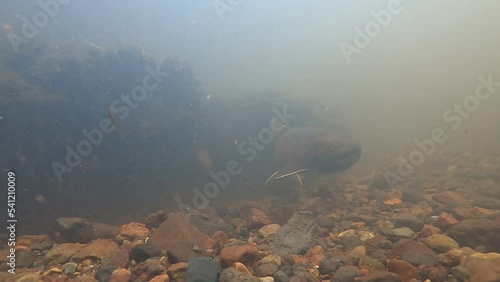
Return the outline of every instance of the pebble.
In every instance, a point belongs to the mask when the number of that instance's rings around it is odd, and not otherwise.
[[[411,213],[401,213],[396,218],[394,223],[395,227],[407,227],[411,229],[411,230],[415,232],[419,232],[422,228],[424,224],[423,221],[413,214]]]
[[[451,227],[459,223],[459,221],[453,217],[454,216],[448,213],[444,212],[439,215],[439,216],[433,223],[433,225],[439,228],[444,231],[448,230]]]
[[[422,243],[407,239],[403,239],[395,243],[394,244],[392,249],[388,252],[387,256],[389,259],[398,258],[405,260],[416,266],[423,264],[424,265],[436,265],[438,262],[437,258],[437,254],[431,249],[426,246]]]
[[[447,282],[448,280],[448,270],[443,266],[438,265],[434,266],[423,266],[423,265],[419,267],[419,274],[422,279],[426,279],[429,280],[433,282]]]
[[[401,199],[397,198],[393,198],[389,199],[385,201],[384,200],[384,205],[389,206],[401,205],[403,203]]]
[[[143,224],[135,222],[132,222],[121,226],[116,237],[116,241],[120,243],[121,243],[126,240],[133,242],[139,240],[145,240],[149,237],[150,233],[149,229]]]
[[[240,262],[248,266],[253,264],[257,261],[258,257],[258,249],[254,246],[249,245],[245,244],[246,245],[236,245],[225,247],[221,250],[220,257],[221,265],[224,267],[232,266],[236,262]]]
[[[325,255],[325,250],[322,246],[318,245],[317,245],[308,250],[308,251],[304,256],[308,261],[310,264],[315,265],[319,265],[322,260],[324,259]]]
[[[419,239],[420,238],[424,238],[435,234],[440,234],[442,230],[435,226],[427,224],[424,224],[424,225],[418,234]]]
[[[259,229],[259,235],[264,238],[267,238],[273,235],[275,235],[281,226],[278,224],[269,224],[264,226]]]
[[[357,278],[353,281],[358,282],[401,282],[406,281],[408,280],[403,280],[400,275],[393,273],[385,271],[380,271],[375,273],[374,273],[363,277]]]
[[[145,219],[145,224],[146,228],[150,229],[154,228],[158,228],[158,226],[166,220],[168,216],[167,215],[166,211],[162,210],[159,210],[159,211],[149,214]]]
[[[264,263],[259,265],[255,268],[255,272],[256,276],[263,277],[268,276],[272,276],[278,271],[279,267],[279,266],[273,263]]]
[[[150,280],[147,282],[169,282],[170,280],[169,276],[166,274],[160,274],[162,275],[157,275],[155,276]]]
[[[404,281],[409,281],[412,279],[417,279],[418,277],[418,269],[410,263],[404,260],[398,259],[389,259],[387,262],[387,268],[389,272],[395,273],[399,275],[403,280]]]
[[[495,221],[488,219],[469,219],[463,221],[449,229],[447,233],[449,237],[453,238],[455,240],[462,246],[467,246],[473,248],[480,246],[484,246],[487,251],[500,252],[500,224],[499,220]]]
[[[248,268],[242,263],[238,262],[235,262],[233,266],[237,271],[248,275],[251,276],[252,276],[252,274]]]
[[[439,253],[444,253],[452,249],[456,249],[460,247],[458,243],[454,240],[446,235],[442,234],[435,234],[428,237],[427,237],[423,240],[424,244],[435,251]]]
[[[467,269],[470,276],[470,282],[500,281],[500,253],[475,253],[470,256],[465,266]]]
[[[131,273],[128,269],[118,268],[113,271],[110,277],[110,278],[109,282],[126,282],[130,281],[131,277]]]
[[[100,282],[109,282],[110,279],[112,274],[115,269],[114,267],[101,267],[100,270],[99,268],[95,274],[95,279],[99,281]]]
[[[356,233],[352,228],[348,230],[340,233],[337,238],[338,242],[344,246],[344,251],[349,251],[361,244],[361,242],[357,234]]]
[[[109,257],[113,253],[119,250],[118,244],[113,241],[109,239],[97,239],[88,244],[75,254],[71,259],[77,262],[80,262],[86,259],[99,260],[103,260]]]
[[[395,228],[390,231],[388,235],[389,239],[392,241],[398,241],[402,239],[412,239],[416,238],[416,234],[410,228],[406,227],[401,227],[399,228]]]
[[[321,274],[332,274],[336,272],[338,268],[342,265],[343,258],[339,256],[331,256],[322,260],[319,266],[318,270],[319,270]]]
[[[465,263],[468,257],[468,254],[464,251],[460,249],[452,249],[440,255],[439,254],[438,259],[440,264],[447,267],[452,267]]]
[[[271,254],[266,256],[257,262],[259,263],[257,264],[266,263],[272,263],[277,265],[280,266],[282,265],[282,261],[280,256],[276,254]]]
[[[167,269],[167,273],[170,278],[175,281],[186,281],[187,270],[188,268],[188,263],[186,262],[181,262],[170,265]]]
[[[358,267],[354,266],[342,266],[335,272],[331,279],[331,282],[342,282],[353,281],[357,277],[361,277],[364,275],[363,274]]]
[[[80,251],[86,245],[75,243],[63,243],[61,244],[55,245],[52,249],[48,250],[43,259],[45,263],[47,263],[54,260],[58,263],[63,264],[69,261],[73,255]]]
[[[76,272],[77,268],[77,264],[75,263],[66,263],[63,267],[63,271],[66,275],[71,276]]]
[[[250,276],[246,274],[237,271],[232,267],[228,267],[222,272],[220,278],[219,282],[260,282],[260,279],[256,277]]]
[[[248,227],[251,229],[257,229],[263,227],[263,226],[271,224],[272,222],[268,215],[262,211],[256,208],[252,208],[251,210],[251,214],[248,223]]]

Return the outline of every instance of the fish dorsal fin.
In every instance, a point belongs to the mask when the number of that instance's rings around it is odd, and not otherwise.
[[[292,165],[287,165],[278,171],[280,172],[275,175],[275,179],[279,179],[287,177],[296,175],[303,172],[309,171],[309,169],[304,167]]]
[[[271,130],[276,134],[280,134],[285,131],[288,127],[282,122],[275,117],[273,117],[271,121]]]
[[[288,177],[291,177],[296,183],[302,187],[303,187],[303,183],[301,177],[300,178],[300,173],[310,171],[308,170],[310,169],[297,166],[292,166],[288,165],[277,171],[270,176],[266,181],[264,185],[265,186],[271,181],[280,179]]]

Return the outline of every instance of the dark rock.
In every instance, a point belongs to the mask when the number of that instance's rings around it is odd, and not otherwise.
[[[167,214],[166,211],[162,210],[160,210],[158,211],[153,213],[149,215],[145,218],[145,224],[146,228],[150,229],[154,228],[158,228],[162,222],[163,223],[167,218]]]
[[[272,276],[278,271],[279,267],[279,266],[273,263],[265,263],[258,265],[255,270],[255,275],[261,277]]]
[[[44,261],[45,263],[49,263],[51,261],[57,261],[57,263],[63,264],[69,261],[71,257],[81,250],[85,245],[84,244],[72,243],[64,243],[56,245],[52,248],[53,249],[48,250],[44,257]]]
[[[363,277],[357,278],[353,281],[358,282],[401,282],[406,281],[408,280],[403,280],[400,275],[393,273],[385,271],[380,271]]]
[[[350,221],[359,222],[363,222],[367,224],[365,225],[372,225],[373,223],[373,210],[366,207],[361,207],[356,209],[356,212],[348,215],[347,218]]]
[[[322,274],[331,274],[335,273],[342,264],[342,258],[337,256],[331,256],[333,257],[329,257],[322,260],[319,266],[319,272]]]
[[[405,281],[409,281],[412,279],[417,279],[418,277],[418,269],[410,263],[408,261],[397,259],[391,259],[387,261],[387,270],[390,272],[397,274]]]
[[[431,249],[426,246],[422,243],[407,239],[404,239],[397,242],[393,245],[393,249],[388,252],[387,256],[389,259],[398,258],[403,259],[407,261],[416,266],[421,265],[435,265],[438,263],[437,254]]]
[[[390,221],[386,220],[378,220],[375,225],[377,230],[383,235],[387,237],[388,236],[390,231],[394,228],[394,224]]]
[[[92,225],[81,218],[58,218],[50,225],[49,230],[49,235],[51,239],[58,243],[70,242],[71,243],[86,243],[91,241],[93,232]]]
[[[356,277],[362,277],[363,273],[359,270],[359,268],[355,266],[341,266],[335,273],[331,279],[331,282],[354,282]]]
[[[294,274],[295,275],[291,278],[290,282],[294,282],[292,281],[299,282],[297,281],[304,282],[317,282],[317,280],[311,273],[304,271],[299,271]]]
[[[278,272],[281,272],[286,273],[284,274],[288,276],[286,277],[292,277],[294,273],[294,269],[293,266],[289,265],[282,265],[279,270]]]
[[[210,237],[198,230],[194,224],[186,218],[184,214],[180,212],[176,212],[169,215],[166,221],[162,223],[150,237],[149,243],[163,250],[167,250],[177,243],[188,243],[195,247],[203,250],[207,248],[207,243]]]
[[[99,239],[114,239],[118,233],[119,228],[115,226],[110,226],[110,225],[98,222],[89,222],[90,225],[91,223],[92,229],[92,240]]]
[[[63,267],[63,271],[66,275],[71,276],[76,272],[77,268],[77,264],[75,263],[66,263]]]
[[[308,211],[298,211],[289,219],[287,223],[278,230],[271,244],[271,248],[277,253],[281,253],[304,254],[319,237],[319,228],[315,221],[314,214]]]
[[[71,259],[76,262],[80,262],[86,259],[99,260],[103,261],[110,257],[111,255],[119,250],[119,246],[114,241],[107,239],[97,239],[86,245],[78,252],[74,255]]]
[[[480,246],[484,246],[487,252],[500,252],[500,220],[480,219],[467,219],[452,227],[447,232],[448,236],[452,238],[458,242],[460,246],[467,246],[473,248]]]
[[[436,265],[438,262],[437,258],[433,255],[425,253],[417,252],[407,252],[409,253],[404,253],[401,257],[401,259],[403,259],[409,262],[414,265]]]
[[[403,198],[401,198],[403,202],[416,203],[422,200],[423,200],[423,193],[419,188],[410,186],[410,187],[407,188],[403,190],[402,197]]]
[[[442,193],[436,194],[432,196],[432,199],[442,204],[448,205],[450,204],[454,204],[465,203],[467,200],[461,195],[455,192],[451,191],[443,191]]]
[[[129,260],[129,253],[124,249],[120,249],[110,254],[102,263],[102,267],[126,268],[127,265]]]
[[[235,237],[236,233],[235,228],[231,225],[225,222],[220,219],[215,219],[213,222],[199,215],[193,215],[189,217],[189,218],[192,223],[196,226],[198,230],[210,236],[214,235],[218,231],[222,231],[230,237]]]
[[[476,201],[476,205],[483,208],[496,210],[500,210],[500,199],[498,199],[490,197],[481,196],[477,196],[475,199]]]
[[[20,252],[16,252],[16,266],[17,268],[30,267],[33,263],[35,260],[36,256],[33,252],[29,251],[18,251]]]
[[[218,282],[220,277],[221,272],[221,268],[219,264],[215,263],[212,258],[204,257],[192,258],[194,259],[189,260],[186,278],[186,282]]]
[[[354,230],[347,230],[347,231],[340,233],[337,239],[337,241],[341,244],[342,244],[344,251],[349,251],[358,246],[362,244],[358,236]]]
[[[465,266],[461,265],[451,268],[451,271],[450,271],[453,277],[454,277],[460,281],[468,281],[470,274],[468,270]]]
[[[319,214],[321,215],[319,215],[316,216],[316,221],[319,227],[321,227],[325,228],[329,230],[333,228],[335,225],[335,220],[328,216]]]
[[[273,277],[276,282],[289,282],[290,280],[290,279],[283,271],[279,271],[275,273]]]
[[[395,221],[395,227],[407,227],[411,229],[411,230],[415,232],[419,232],[422,228],[424,226],[424,222],[417,217],[416,215],[409,213],[402,213],[397,216],[397,217]]]
[[[130,258],[130,259],[135,261],[138,263],[145,261],[150,258],[158,256],[161,256],[161,250],[157,247],[153,245],[149,244],[140,244],[133,247],[129,254]]]
[[[443,282],[448,281],[448,270],[444,267],[439,265],[437,266],[427,266],[421,265],[419,268],[419,274],[422,279],[427,279],[433,282]]]
[[[107,282],[109,281],[112,274],[115,269],[114,267],[101,267],[95,274],[94,278],[100,282]]]
[[[51,249],[53,245],[53,243],[49,240],[43,242],[30,245],[29,247],[31,251],[37,251],[39,252]]]
[[[187,262],[192,259],[197,257],[204,256],[208,256],[203,253],[205,251],[203,250],[195,250],[191,244],[185,242],[181,242],[173,245],[167,250],[167,256],[170,264],[171,263],[172,264],[180,262]]]

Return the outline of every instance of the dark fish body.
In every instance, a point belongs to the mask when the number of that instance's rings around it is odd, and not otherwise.
[[[319,128],[307,127],[302,128],[288,128],[277,138],[275,146],[275,162],[282,168],[276,177],[298,170],[306,169],[310,171],[321,173],[327,173],[345,170],[358,161],[361,154],[361,146],[354,142],[345,140],[329,130]]]

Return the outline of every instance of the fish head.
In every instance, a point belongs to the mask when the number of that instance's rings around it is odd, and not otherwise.
[[[312,159],[309,160],[309,166],[314,170],[318,172],[335,172],[344,170],[350,167],[360,159],[362,150],[360,145],[353,141],[344,139],[334,135],[327,138],[323,138],[317,141],[314,147],[311,155]]]

